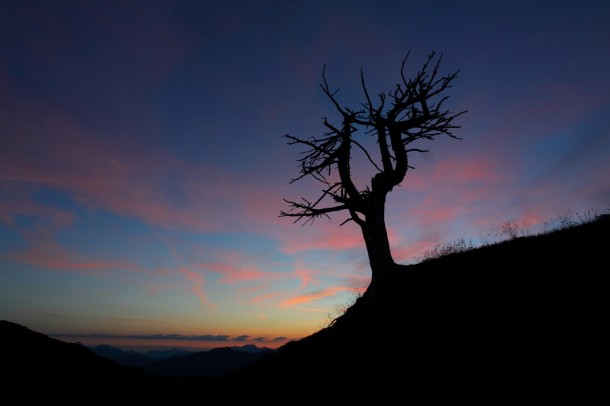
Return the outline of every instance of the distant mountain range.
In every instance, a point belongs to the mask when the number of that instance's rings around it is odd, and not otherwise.
[[[180,356],[192,354],[194,351],[187,350],[183,350],[175,348],[162,350],[151,350],[144,352],[129,350],[125,350],[109,345],[98,345],[89,348],[98,355],[111,359],[121,364],[133,366],[141,366],[156,361],[176,356]]]
[[[152,350],[144,353],[133,351],[124,351],[118,348],[106,345],[101,345],[90,348],[98,355],[111,359],[119,364],[141,368],[151,374],[164,376],[183,377],[201,377],[220,378],[228,373],[253,363],[274,350],[267,348],[262,348],[252,345],[237,346],[217,348],[207,351],[195,352],[176,349],[164,350]]]
[[[120,364],[109,358],[122,355],[114,349],[103,347],[104,357],[83,346],[61,342],[8,321],[0,321],[0,357],[3,369],[3,401],[8,404],[39,402],[69,404],[100,402],[147,404],[209,403],[322,404],[398,403],[417,404],[517,404],[530,403],[595,404],[607,397],[606,367],[608,290],[607,278],[610,218],[605,216],[596,221],[536,236],[524,237],[431,259],[405,268],[405,272],[376,297],[364,296],[329,326],[305,338],[285,344],[277,350],[252,353],[223,348],[203,353],[177,354],[137,367]]]

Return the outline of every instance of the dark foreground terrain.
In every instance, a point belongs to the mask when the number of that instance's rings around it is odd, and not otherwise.
[[[302,340],[290,343],[264,360],[229,377],[230,385],[247,386],[251,395],[268,396],[271,386],[312,401],[324,399],[325,390],[349,400],[367,399],[495,403],[508,400],[514,403],[562,401],[582,403],[600,396],[605,385],[603,375],[607,334],[604,330],[608,320],[607,277],[610,247],[610,219],[605,215],[597,221],[539,236],[518,238],[505,242],[439,258],[406,268],[403,276],[393,284],[383,296],[373,300],[361,299],[330,327]]]
[[[381,295],[374,298],[362,297],[330,326],[306,338],[289,343],[252,365],[238,370],[219,379],[163,378],[144,373],[141,369],[118,365],[75,344],[62,343],[8,322],[1,322],[3,368],[9,378],[3,380],[4,394],[13,392],[22,400],[43,395],[48,400],[104,399],[124,403],[193,401],[203,404],[225,400],[264,401],[275,404],[327,403],[332,400],[361,403],[370,400],[376,404],[393,403],[407,404],[436,403],[545,403],[558,401],[584,404],[605,395],[605,360],[607,312],[607,273],[610,244],[610,220],[605,216],[596,221],[540,236],[524,237],[431,260],[404,268],[405,272]]]

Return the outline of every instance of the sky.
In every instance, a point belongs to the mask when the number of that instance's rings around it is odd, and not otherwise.
[[[418,145],[430,152],[412,156],[413,169],[387,199],[387,228],[396,262],[416,263],[430,250],[464,239],[480,245],[504,238],[502,225],[511,222],[525,229],[565,216],[608,213],[610,197],[610,1],[559,1],[260,1],[0,0],[0,318],[66,341],[134,348],[179,347],[201,349],[248,344],[274,348],[317,332],[361,294],[371,277],[361,233],[353,222],[341,226],[345,212],[304,226],[278,214],[288,208],[283,199],[316,198],[321,186],[310,179],[289,183],[298,173],[299,147],[287,145],[284,133],[304,138],[324,134],[323,117],[339,123],[337,112],[321,90],[322,68],[341,105],[357,108],[362,102],[361,69],[371,95],[391,91],[400,79],[400,66],[407,53],[406,76],[416,72],[431,51],[442,56],[441,73],[460,72],[447,93],[451,111],[469,110],[457,120],[459,141],[445,136]]]

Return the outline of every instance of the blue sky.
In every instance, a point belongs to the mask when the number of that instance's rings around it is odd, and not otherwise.
[[[498,238],[504,221],[533,225],[570,213],[605,212],[610,208],[610,30],[610,5],[605,1],[131,1],[2,1],[0,8],[0,317],[66,340],[122,345],[165,345],[204,348],[242,343],[276,346],[315,332],[341,307],[367,286],[370,275],[361,234],[353,223],[340,227],[345,215],[304,227],[278,215],[286,207],[282,198],[317,197],[318,185],[307,180],[288,184],[298,173],[299,150],[286,144],[283,133],[304,138],[324,133],[323,117],[337,120],[336,111],[320,90],[322,67],[343,105],[357,107],[362,101],[359,70],[363,69],[371,94],[390,91],[400,78],[400,63],[410,50],[406,74],[417,70],[432,50],[443,55],[442,72],[461,71],[448,93],[450,109],[469,112],[459,118],[458,140],[441,138],[422,146],[431,152],[413,157],[415,168],[387,199],[388,228],[396,261],[411,264],[432,248],[464,238],[482,241]]]

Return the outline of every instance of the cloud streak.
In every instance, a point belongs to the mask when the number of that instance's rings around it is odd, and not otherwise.
[[[191,290],[197,297],[201,304],[207,304],[208,302],[207,296],[204,292],[205,279],[203,275],[190,269],[187,267],[182,267],[178,269],[185,277],[188,280],[192,283]]]
[[[185,160],[151,145],[125,144],[119,147],[115,141],[118,136],[107,137],[81,125],[68,112],[43,104],[35,105],[10,101],[10,112],[5,112],[2,119],[8,122],[9,132],[8,141],[0,152],[0,182],[5,190],[10,184],[14,189],[29,190],[29,194],[23,192],[0,206],[0,220],[12,225],[15,216],[28,214],[61,216],[61,212],[35,200],[34,192],[42,188],[50,188],[67,193],[90,210],[101,210],[140,220],[148,224],[167,228],[201,232],[253,227],[245,218],[258,223],[275,220],[282,197],[257,179],[247,179],[257,174],[233,176],[225,170]]]
[[[251,335],[237,335],[239,336],[205,334],[199,335],[165,334],[92,334],[70,333],[56,333],[51,336],[58,338],[63,338],[67,337],[76,338],[117,339],[144,340],[167,341],[211,342],[220,342],[229,343],[231,342],[242,343],[246,341],[252,341],[264,343],[281,343],[290,339],[284,336],[267,337],[261,336],[251,338]]]
[[[126,270],[137,272],[141,272],[145,269],[136,264],[127,261],[95,259],[86,256],[69,250],[62,246],[52,241],[35,241],[30,247],[21,251],[7,254],[3,257],[11,261],[47,269],[63,271],[84,271],[98,273],[105,271],[117,269]]]
[[[336,295],[341,292],[350,290],[352,289],[340,286],[336,286],[332,287],[326,288],[325,289],[310,293],[297,295],[285,300],[281,302],[280,307],[291,307],[297,305],[305,304],[322,299],[332,297]]]

